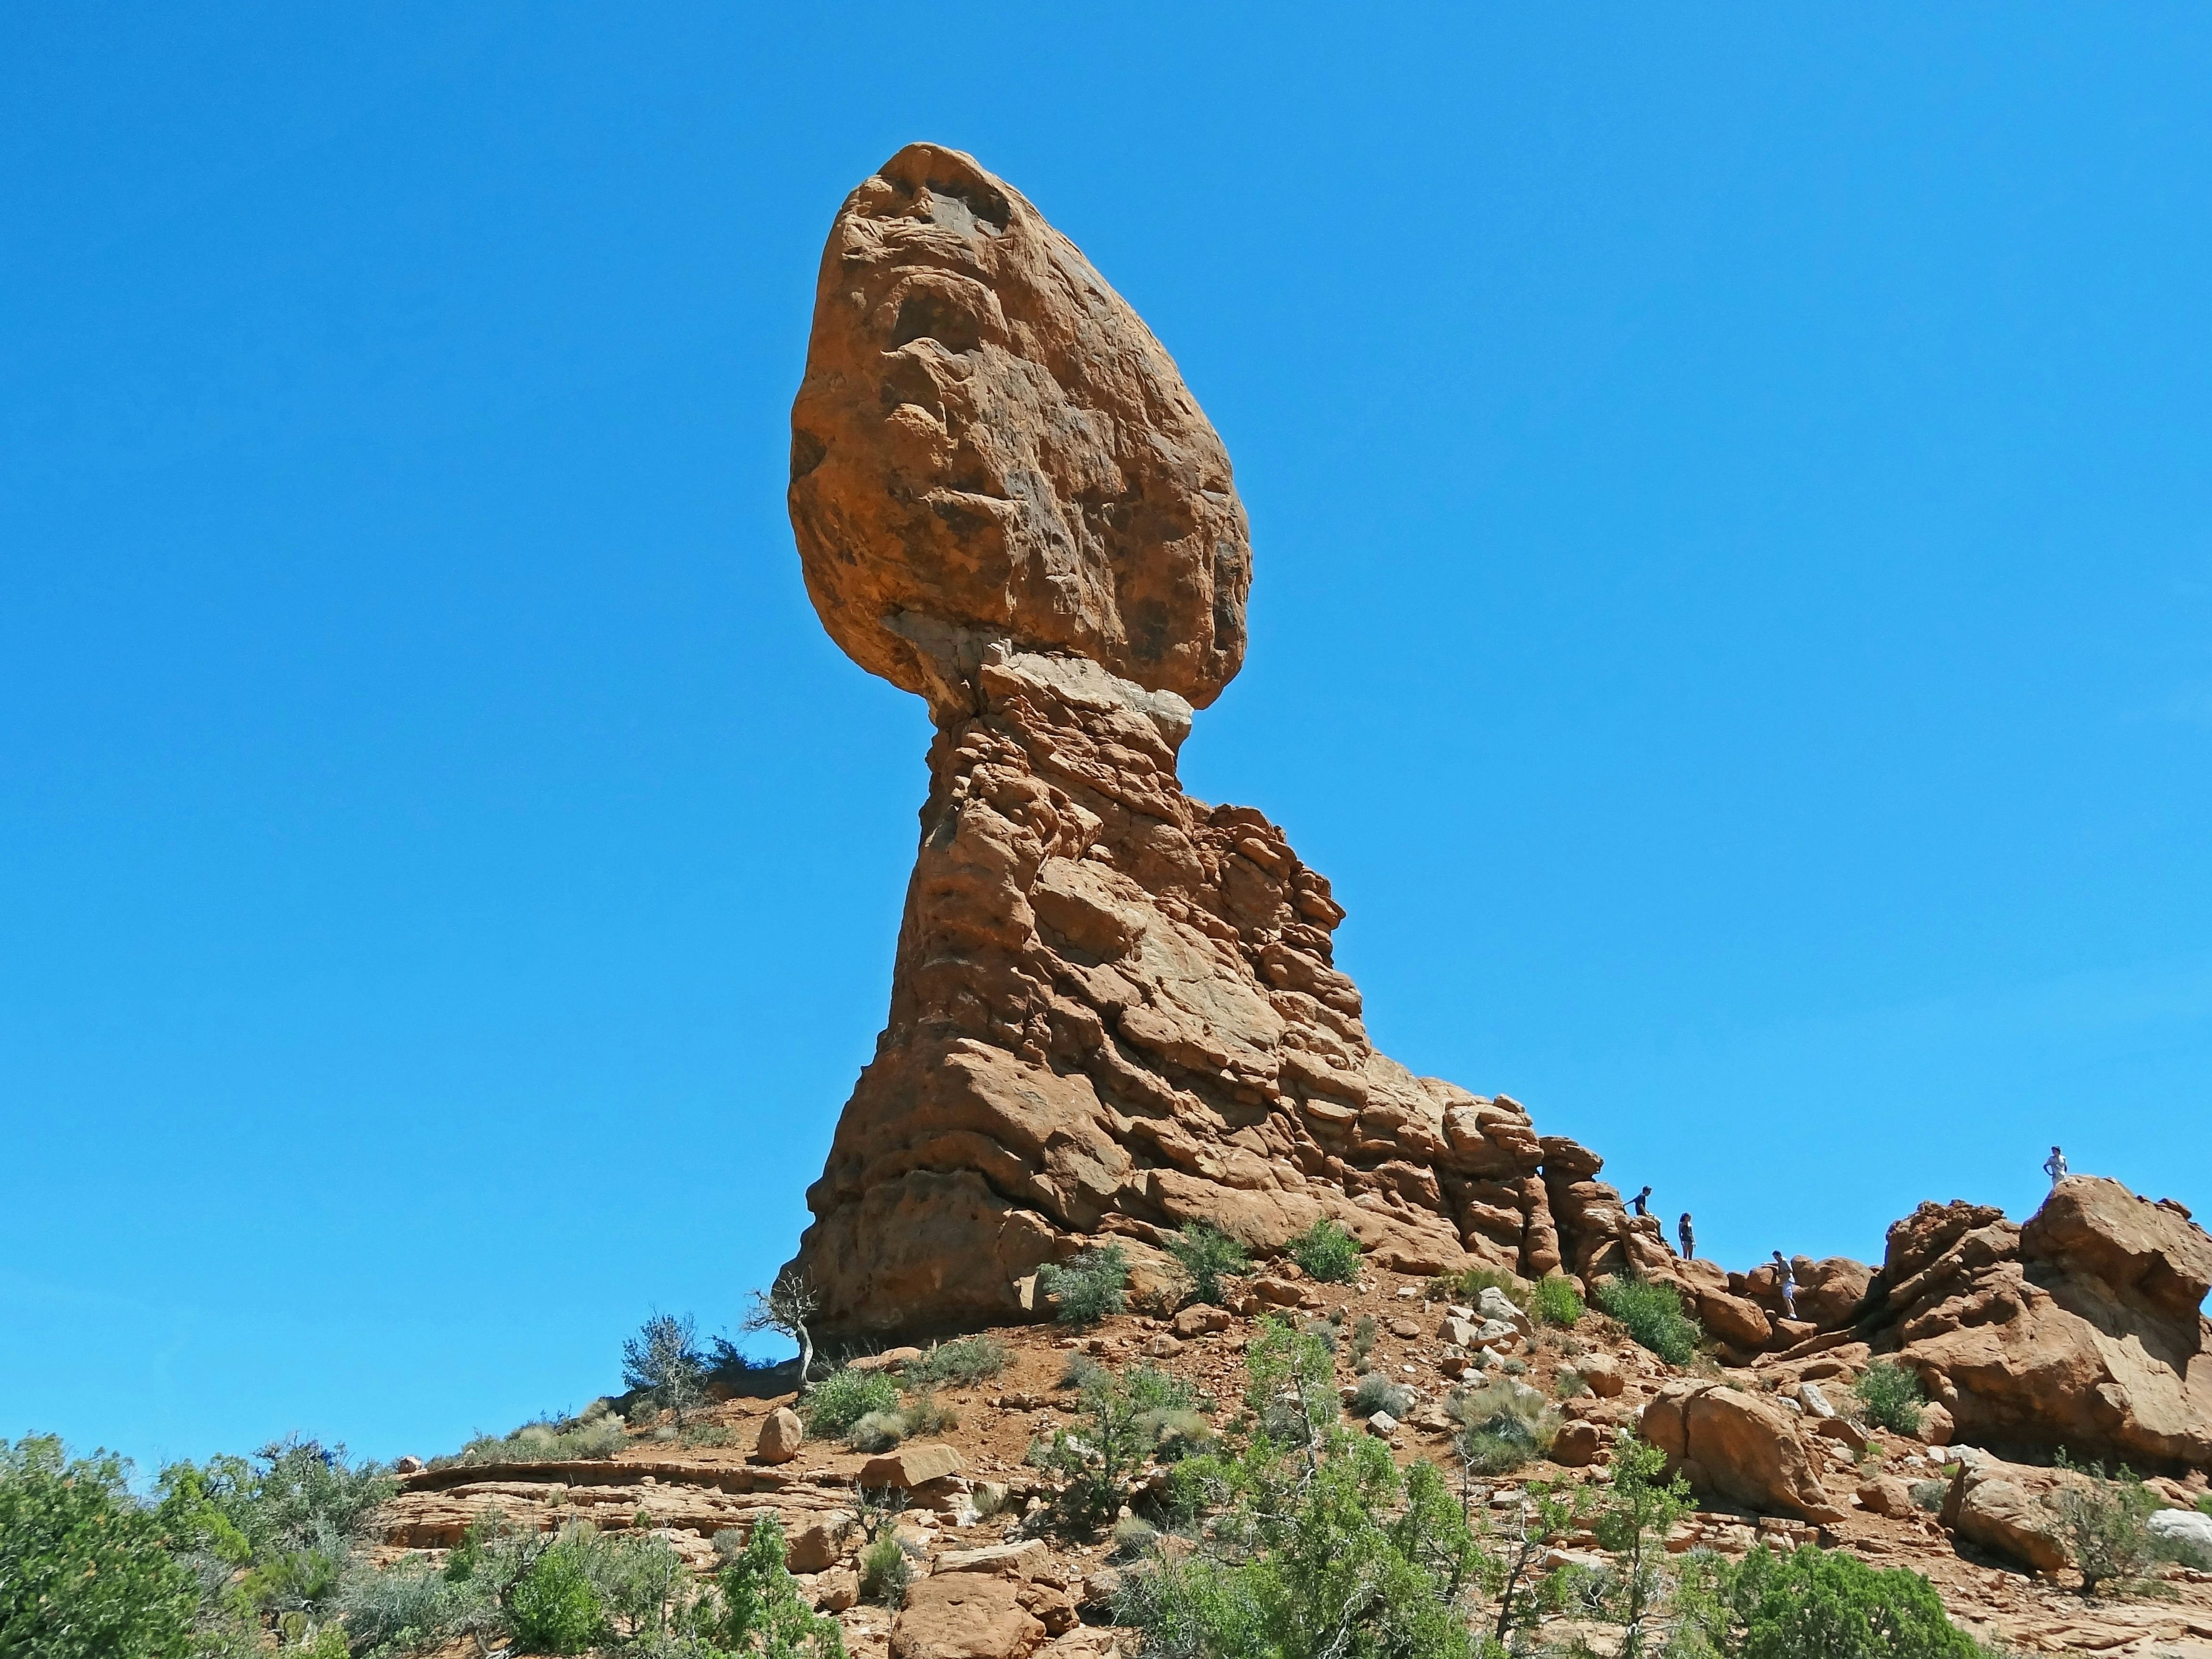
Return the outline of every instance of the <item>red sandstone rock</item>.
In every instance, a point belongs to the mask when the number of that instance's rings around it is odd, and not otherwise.
[[[1667,1453],[1671,1468],[1687,1474],[1692,1485],[1761,1510],[1820,1523],[1839,1521],[1844,1514],[1821,1485],[1791,1418],[1769,1400],[1722,1384],[1686,1381],[1667,1385],[1643,1412],[1639,1431],[1644,1438]]]
[[[909,690],[959,702],[980,641],[1081,654],[1142,687],[1207,704],[1240,666],[1250,565],[1248,530],[1226,453],[1168,356],[1130,307],[1022,195],[959,151],[914,143],[896,155],[843,204],[823,254],[805,374],[794,405],[789,503],[810,594],[831,635],[860,665]]]

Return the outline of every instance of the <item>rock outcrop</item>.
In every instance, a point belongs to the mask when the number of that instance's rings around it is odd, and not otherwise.
[[[1668,1455],[1670,1473],[1680,1473],[1695,1491],[1715,1493],[1765,1513],[1788,1516],[1818,1523],[1838,1522],[1845,1513],[1825,1488],[1790,1414],[1770,1400],[1724,1383],[1692,1381],[1668,1384],[1644,1410],[1638,1429],[1643,1437]]]
[[[1022,197],[964,155],[921,144],[904,149],[848,199],[825,250],[806,378],[795,405],[791,510],[811,591],[829,631],[860,665],[927,697],[936,726],[917,863],[901,927],[889,1024],[841,1120],[797,1263],[822,1293],[831,1332],[920,1330],[1019,1316],[1024,1279],[1101,1237],[1125,1239],[1141,1260],[1183,1221],[1206,1221],[1267,1252],[1324,1217],[1349,1227],[1385,1265],[1425,1272],[1481,1262],[1529,1273],[1617,1267],[1630,1251],[1668,1260],[1664,1243],[1637,1236],[1586,1149],[1535,1133],[1521,1106],[1414,1074],[1374,1050],[1356,987],[1332,962],[1340,907],[1262,813],[1194,801],[1180,788],[1176,763],[1194,714],[1238,668],[1250,558],[1225,453],[1165,355],[1133,313]]]
[[[1857,1327],[1875,1349],[1911,1364],[1954,1421],[1959,1440],[1987,1446],[2066,1450],[2077,1458],[2109,1458],[2153,1471],[2212,1465],[2212,1328],[2199,1310],[2212,1279],[2212,1239],[2170,1200],[2152,1204],[2111,1179],[2075,1176],[2060,1182],[2034,1218],[2016,1226],[1996,1209],[1964,1203],[1926,1204],[1890,1229],[1884,1265],[1869,1286]]]

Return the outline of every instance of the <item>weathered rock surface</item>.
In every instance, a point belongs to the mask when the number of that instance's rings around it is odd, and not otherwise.
[[[805,1437],[804,1425],[798,1414],[788,1407],[780,1407],[764,1419],[757,1435],[754,1455],[758,1462],[772,1464],[788,1462],[798,1455]]]
[[[1644,1438],[1667,1453],[1671,1472],[1680,1471],[1694,1489],[1713,1492],[1763,1512],[1824,1523],[1843,1519],[1844,1512],[1823,1486],[1791,1417],[1769,1400],[1719,1383],[1694,1381],[1668,1383],[1644,1410],[1639,1431]]]
[[[1891,1229],[1884,1266],[1871,1284],[1859,1328],[1918,1370],[1963,1443],[2067,1450],[2077,1458],[2106,1458],[2153,1470],[2212,1466],[2212,1328],[2198,1310],[2212,1277],[2212,1242],[2178,1205],[2148,1202],[2111,1179],[2076,1176],[2060,1182],[2035,1217],[2016,1227],[1996,1210],[1962,1203],[1926,1204]]]
[[[848,196],[835,222],[821,264],[805,375],[794,405],[790,506],[810,594],[831,635],[864,667],[939,704],[963,699],[974,648],[987,640],[1084,656],[1139,686],[1208,704],[1241,665],[1250,563],[1248,528],[1224,449],[1163,348],[1079,252],[1017,191],[959,151],[914,143]]]
[[[1191,719],[1239,663],[1249,556],[1225,455],[1168,359],[1136,318],[1019,195],[955,152],[911,146],[848,200],[825,253],[807,377],[794,410],[793,520],[814,599],[832,634],[861,665],[927,696],[937,724],[920,850],[900,933],[889,1023],[841,1121],[797,1263],[823,1294],[823,1326],[838,1334],[945,1328],[1041,1313],[1018,1287],[1037,1267],[1107,1236],[1127,1243],[1143,1282],[1172,1283],[1157,1248],[1184,1221],[1212,1224],[1265,1255],[1323,1217],[1349,1227],[1382,1265],[1425,1273],[1482,1262],[1532,1274],[1671,1261],[1653,1221],[1634,1233],[1596,1156],[1564,1138],[1538,1139],[1520,1105],[1411,1074],[1368,1041],[1358,991],[1332,962],[1340,907],[1261,812],[1192,800],[1176,775]]]

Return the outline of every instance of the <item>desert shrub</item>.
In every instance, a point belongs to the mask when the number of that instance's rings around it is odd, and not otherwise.
[[[1679,1294],[1672,1285],[1645,1280],[1610,1278],[1601,1280],[1593,1292],[1599,1309],[1626,1328],[1632,1340],[1674,1366],[1689,1363],[1703,1334],[1697,1322],[1684,1311]]]
[[[2191,1538],[2177,1534],[2154,1534],[2152,1537],[2152,1550],[2158,1559],[2175,1562],[2198,1571],[2212,1571],[2212,1548]]]
[[[895,1608],[902,1604],[911,1571],[908,1558],[895,1536],[885,1534],[866,1546],[859,1558],[860,1597],[872,1603]]]
[[[458,1454],[431,1460],[434,1467],[508,1462],[557,1462],[601,1459],[612,1455],[628,1443],[621,1417],[610,1413],[583,1419],[545,1419],[526,1424],[505,1436],[479,1435],[470,1440]]]
[[[1431,1279],[1425,1288],[1431,1299],[1468,1304],[1477,1301],[1484,1289],[1495,1289],[1519,1306],[1527,1306],[1528,1291],[1511,1272],[1498,1268],[1472,1267],[1451,1273],[1439,1274]]]
[[[1578,1372],[1570,1369],[1561,1370],[1556,1378],[1554,1392],[1560,1400],[1569,1400],[1579,1397],[1591,1391],[1587,1380]]]
[[[905,1418],[897,1411],[866,1413],[848,1426],[844,1436],[847,1445],[854,1450],[868,1454],[884,1453],[895,1449],[905,1437],[908,1431]]]
[[[1167,1244],[1168,1250],[1190,1279],[1194,1300],[1218,1304],[1224,1298],[1224,1278],[1248,1274],[1252,1266],[1244,1247],[1218,1230],[1200,1223],[1184,1223],[1176,1237]]]
[[[1379,1328],[1376,1320],[1371,1315],[1362,1315],[1354,1323],[1348,1352],[1348,1357],[1355,1370],[1364,1370],[1368,1365],[1372,1351],[1379,1336]]]
[[[760,1659],[842,1659],[844,1650],[841,1630],[835,1620],[815,1613],[804,1600],[785,1565],[786,1544],[781,1522],[772,1514],[763,1516],[742,1547],[728,1556],[718,1578],[721,1606],[710,1628],[718,1647],[732,1654],[758,1656]]]
[[[1573,1328],[1583,1316],[1586,1308],[1572,1281],[1563,1275],[1553,1274],[1538,1280],[1530,1295],[1530,1311],[1544,1324],[1561,1328]]]
[[[589,1545],[579,1528],[538,1552],[504,1593],[502,1605],[513,1635],[526,1651],[557,1655],[579,1654],[599,1641],[607,1629],[607,1607],[586,1561]]]
[[[2212,1492],[2198,1496],[2195,1507],[2201,1512],[2212,1515]]]
[[[1110,1532],[1113,1555],[1127,1559],[1142,1555],[1148,1551],[1158,1535],[1157,1528],[1140,1517],[1133,1516],[1116,1521]]]
[[[386,1568],[349,1574],[339,1595],[339,1613],[352,1651],[366,1656],[413,1655],[444,1644],[462,1630],[477,1602],[465,1588],[422,1557],[411,1557]]]
[[[1393,1419],[1402,1419],[1410,1407],[1413,1397],[1409,1389],[1379,1373],[1371,1373],[1363,1377],[1354,1388],[1349,1407],[1352,1414],[1361,1419],[1370,1418],[1378,1412],[1387,1412]]]
[[[804,1408],[808,1434],[819,1437],[840,1436],[870,1413],[896,1413],[899,1404],[899,1392],[893,1380],[880,1371],[863,1371],[847,1368],[839,1370],[816,1385],[805,1397]]]
[[[624,1340],[623,1373],[626,1387],[648,1395],[658,1407],[670,1411],[678,1429],[683,1426],[684,1414],[700,1398],[708,1361],[698,1348],[693,1317],[656,1313],[647,1319],[636,1334]]]
[[[1925,1577],[1903,1569],[1875,1570],[1848,1553],[1808,1547],[1779,1557],[1761,1545],[1736,1566],[1721,1572],[1721,1601],[1741,1632],[1723,1650],[1741,1659],[1795,1659],[1817,1654],[1823,1659],[1976,1659],[1983,1651],[1971,1637],[1950,1623],[1937,1594]]]
[[[724,1448],[738,1443],[738,1437],[726,1425],[716,1424],[691,1425],[679,1431],[678,1437],[682,1445],[687,1448],[707,1449]]]
[[[1088,1537],[1113,1521],[1127,1498],[1130,1479],[1153,1449],[1164,1414],[1189,1408],[1188,1387],[1146,1366],[1124,1376],[1100,1369],[1083,1383],[1074,1429],[1058,1429],[1049,1442],[1039,1441],[1031,1447],[1030,1462],[1066,1480],[1054,1510],[1060,1523],[1068,1531]]]
[[[1332,1220],[1321,1219],[1291,1242],[1289,1253],[1307,1275],[1322,1283],[1350,1283],[1358,1276],[1363,1248],[1349,1231]]]
[[[927,1389],[945,1386],[973,1386],[1000,1375],[1010,1362],[1011,1353],[1004,1343],[987,1334],[933,1346],[921,1360],[906,1368],[905,1379],[909,1386]]]
[[[1910,1483],[1907,1491],[1916,1506],[1931,1513],[1940,1511],[1943,1507],[1952,1482],[1946,1479],[1928,1479]]]
[[[1183,1559],[1127,1570],[1115,1602],[1115,1621],[1142,1630],[1146,1653],[1185,1659],[1248,1659],[1258,1654],[1304,1659],[1327,1655],[1390,1656],[1390,1659],[1474,1659],[1476,1650],[1468,1624],[1479,1556],[1459,1504],[1434,1467],[1421,1460],[1401,1475],[1380,1441],[1351,1440],[1339,1430],[1325,1439],[1314,1462],[1261,1434],[1238,1459],[1216,1462],[1208,1475],[1233,1504],[1212,1528],[1215,1543]],[[1275,1379],[1254,1373],[1255,1384],[1271,1391]]]
[[[1332,1354],[1336,1351],[1341,1327],[1340,1322],[1322,1318],[1310,1318],[1300,1321],[1299,1328],[1302,1333],[1322,1343]]]
[[[933,1391],[925,1390],[914,1395],[898,1413],[904,1435],[909,1437],[939,1434],[957,1427],[960,1420],[957,1409],[939,1401]]]
[[[1508,1473],[1537,1458],[1549,1448],[1560,1424],[1559,1415],[1538,1391],[1510,1379],[1503,1379],[1454,1395],[1446,1402],[1446,1413],[1460,1425],[1454,1443],[1462,1459],[1474,1473],[1492,1474]]]
[[[1092,1324],[1125,1310],[1128,1273],[1126,1254],[1117,1243],[1083,1250],[1065,1264],[1048,1264],[1040,1268],[1037,1277],[1037,1290],[1057,1299],[1056,1320],[1066,1324]]]
[[[1108,1369],[1096,1358],[1080,1350],[1070,1352],[1064,1364],[1059,1387],[1081,1389],[1088,1384],[1094,1377],[1104,1375]]]
[[[2044,1496],[2043,1503],[2056,1516],[2058,1532],[2071,1562],[2082,1576],[2081,1594],[2093,1596],[2105,1584],[2132,1589],[2148,1576],[2160,1555],[2147,1522],[2160,1504],[2156,1498],[2126,1468],[2108,1478],[2100,1462],[2076,1468],[2060,1453],[2058,1466],[2080,1476]]]
[[[1888,1361],[1877,1361],[1867,1367],[1851,1390],[1869,1421],[1902,1434],[1917,1434],[1925,1398],[1917,1375],[1907,1367]]]
[[[199,1598],[199,1581],[168,1549],[162,1522],[128,1492],[126,1463],[104,1450],[85,1459],[69,1460],[58,1437],[28,1437],[12,1443],[0,1438],[0,1653],[48,1659],[163,1659],[185,1650]]]

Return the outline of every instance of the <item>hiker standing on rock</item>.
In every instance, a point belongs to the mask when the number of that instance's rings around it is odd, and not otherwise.
[[[2054,1188],[2069,1173],[2068,1166],[2061,1148],[2057,1146],[2052,1146],[2051,1156],[2042,1166],[2045,1171],[2050,1177]]]
[[[1654,1189],[1648,1184],[1630,1200],[1636,1216],[1640,1218],[1648,1216],[1647,1201]]]
[[[1694,1260],[1694,1239],[1692,1215],[1686,1212],[1681,1214],[1678,1224],[1678,1233],[1680,1243],[1680,1254],[1685,1260]]]
[[[1773,1252],[1773,1257],[1779,1276],[1779,1292],[1784,1303],[1785,1317],[1794,1322],[1797,1317],[1795,1304],[1796,1285],[1793,1271],[1789,1262],[1778,1249]]]

